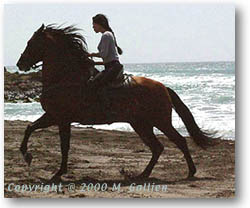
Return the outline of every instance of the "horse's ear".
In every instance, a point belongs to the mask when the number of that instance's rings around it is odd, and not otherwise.
[[[42,32],[43,31],[45,27],[43,23],[42,25],[38,30],[38,32]]]

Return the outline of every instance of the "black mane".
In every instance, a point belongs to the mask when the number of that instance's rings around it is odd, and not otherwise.
[[[94,68],[93,61],[88,57],[87,44],[85,39],[78,31],[82,29],[77,28],[73,25],[63,28],[60,26],[55,25],[57,24],[49,24],[44,30],[44,32],[47,32],[53,36],[57,41],[58,39],[60,43],[60,47],[62,47],[64,52],[71,53],[72,57],[68,59],[68,56],[63,55],[62,57],[64,62],[68,61],[67,63],[67,67],[64,68],[64,71],[78,71],[82,72],[84,68],[89,70],[87,71],[89,71],[91,75],[95,75],[99,72],[98,71],[95,67]]]
[[[47,26],[46,27],[44,31],[44,32],[48,32],[53,36],[59,38],[60,38],[61,41],[59,42],[63,43],[63,47],[65,47],[65,49],[70,50],[71,53],[78,58],[86,57],[87,53],[88,55],[87,48],[87,44],[85,38],[78,32],[82,29],[77,28],[73,25],[63,28],[60,27],[62,26],[58,26],[55,24],[51,24]]]

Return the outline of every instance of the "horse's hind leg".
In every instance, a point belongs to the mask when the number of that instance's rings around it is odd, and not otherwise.
[[[150,161],[145,169],[138,177],[143,178],[145,178],[149,177],[154,167],[157,162],[159,157],[164,149],[164,146],[160,143],[156,137],[153,132],[153,126],[144,121],[138,121],[136,122],[130,123],[131,125],[142,140],[150,149],[152,153],[152,157]]]
[[[176,144],[176,145],[183,153],[187,163],[188,164],[189,172],[188,178],[193,177],[196,172],[196,168],[194,164],[188,148],[187,143],[185,138],[179,134],[173,126],[168,122],[168,124],[164,126],[164,122],[161,122],[160,124],[156,126],[159,129],[174,143]]]
[[[32,160],[32,156],[30,152],[29,154],[27,151],[27,145],[30,137],[32,133],[33,132],[37,129],[44,128],[46,128],[50,126],[54,125],[54,123],[52,119],[45,113],[38,119],[30,125],[28,125],[25,131],[24,139],[23,140],[20,149],[21,152],[24,157],[25,160],[29,166]]]

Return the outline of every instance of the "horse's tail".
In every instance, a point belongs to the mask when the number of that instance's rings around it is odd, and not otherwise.
[[[171,98],[171,100],[173,107],[178,114],[181,118],[185,125],[190,135],[196,144],[204,149],[217,143],[216,142],[215,140],[219,139],[217,138],[213,138],[212,135],[213,135],[217,132],[211,133],[205,132],[200,129],[195,121],[195,120],[192,114],[188,108],[183,102],[177,94],[171,89],[167,87],[168,92]]]

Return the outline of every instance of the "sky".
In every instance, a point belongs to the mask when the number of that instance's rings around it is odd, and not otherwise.
[[[103,13],[109,18],[111,27],[115,33],[118,44],[125,53],[119,57],[122,63],[137,63],[182,62],[217,61],[235,61],[235,9],[233,4],[189,4],[149,3],[76,3],[72,4],[66,3],[24,3],[20,4],[10,3],[4,4],[3,17],[3,53],[4,59],[3,64],[7,66],[15,65],[31,36],[43,23],[47,25],[52,23],[63,24],[66,26],[74,24],[83,31],[81,32],[87,40],[89,52],[97,52],[97,46],[101,37],[100,33],[96,34],[92,28],[92,17],[99,13]]]

